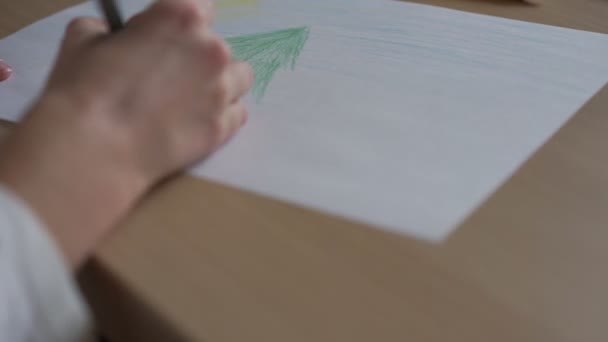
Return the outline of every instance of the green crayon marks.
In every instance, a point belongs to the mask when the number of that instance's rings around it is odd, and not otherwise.
[[[274,75],[278,69],[294,69],[298,58],[308,38],[309,32],[309,27],[300,27],[265,33],[262,33],[226,38],[233,51],[234,58],[241,61],[246,61],[251,65],[255,75],[255,79],[252,91],[253,96],[259,101],[263,98],[264,94]]]

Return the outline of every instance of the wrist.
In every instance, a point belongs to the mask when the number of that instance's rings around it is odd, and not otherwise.
[[[0,180],[26,201],[44,222],[70,264],[77,268],[97,245],[129,210],[151,184],[129,160],[128,152],[121,144],[120,132],[111,132],[108,124],[96,121],[100,115],[95,115],[100,106],[76,102],[70,99],[53,96],[41,99],[21,126],[17,128],[4,147],[4,157],[0,166]]]

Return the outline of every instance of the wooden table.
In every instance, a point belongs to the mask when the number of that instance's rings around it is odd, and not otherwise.
[[[426,244],[189,177],[179,178],[160,187],[146,200],[103,247],[82,275],[82,284],[106,331],[116,341],[291,341],[467,341],[608,341],[608,268],[602,264],[608,259],[608,133],[608,85],[588,104],[442,245]],[[604,0],[548,0],[538,9],[506,0],[419,0],[427,3],[518,19],[608,33],[608,2]],[[77,0],[4,0],[0,5],[0,33],[5,34]]]

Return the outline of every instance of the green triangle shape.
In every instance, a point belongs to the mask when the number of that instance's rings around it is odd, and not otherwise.
[[[298,58],[309,36],[309,27],[298,27],[277,31],[240,36],[230,37],[226,39],[232,49],[233,55],[236,60],[245,61],[251,65],[255,75],[255,80],[252,89],[253,96],[259,101],[263,98],[267,88],[278,69],[294,69]]]

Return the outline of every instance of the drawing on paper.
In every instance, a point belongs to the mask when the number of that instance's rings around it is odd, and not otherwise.
[[[258,103],[263,97],[267,88],[276,72],[280,69],[289,69],[294,70],[299,56],[308,38],[310,29],[309,27],[299,27],[265,33],[261,33],[227,38],[227,41],[232,48],[234,57],[238,60],[245,61],[251,65],[255,75],[255,79],[252,91],[253,95]]]

